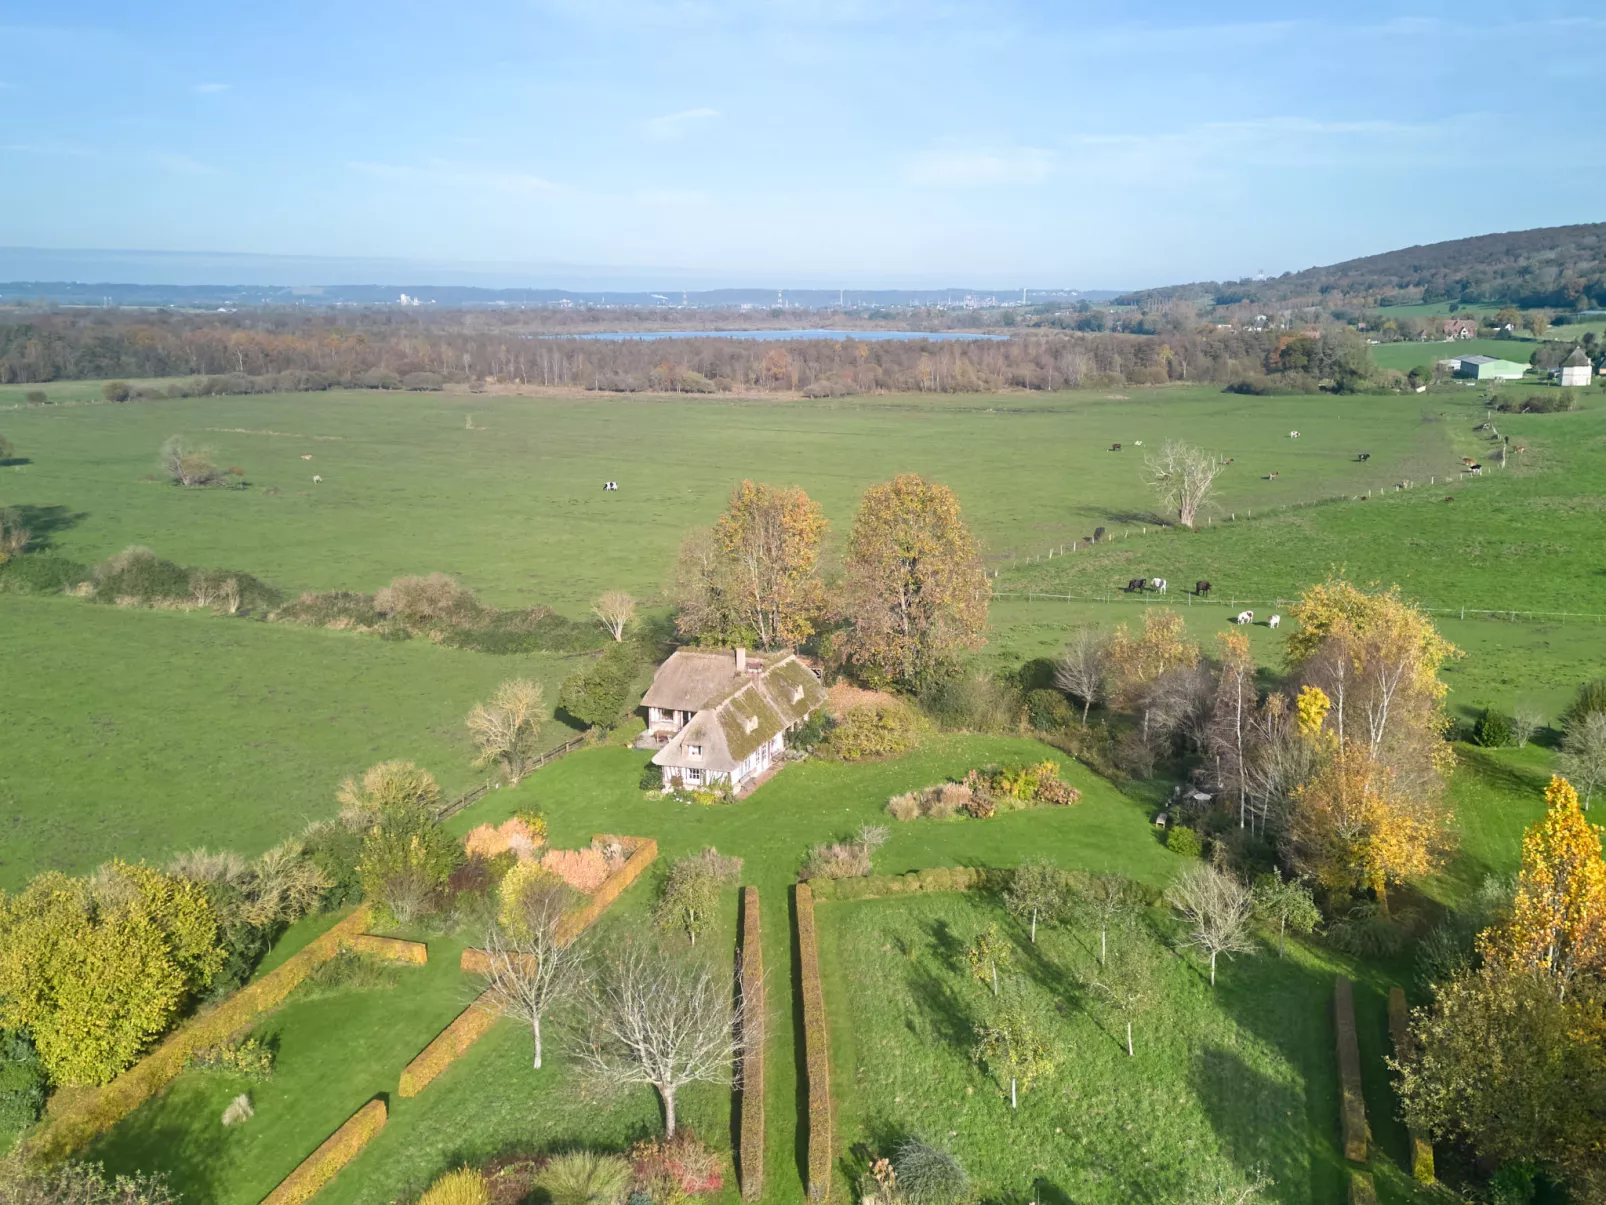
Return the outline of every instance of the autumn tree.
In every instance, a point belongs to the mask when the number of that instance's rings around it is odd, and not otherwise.
[[[437,781],[429,771],[409,761],[393,760],[370,766],[360,777],[347,777],[339,786],[336,797],[341,807],[342,818],[352,827],[365,827],[372,824],[382,808],[399,804],[414,804],[426,810],[433,810],[440,802],[441,792]]]
[[[40,875],[15,897],[0,892],[0,1028],[28,1030],[53,1082],[67,1085],[103,1084],[134,1061],[224,965],[217,918],[200,885],[146,866],[112,861],[84,880],[52,872]]]
[[[681,929],[694,947],[698,936],[713,920],[723,888],[735,882],[741,873],[742,859],[720,855],[712,846],[698,853],[677,859],[672,865],[662,887],[657,908],[658,921],[663,927]]]
[[[683,545],[673,590],[677,606],[677,626],[684,635],[709,642],[730,643],[746,639],[764,648],[801,643],[813,633],[825,599],[816,567],[827,524],[821,508],[800,487],[780,488],[744,480],[733,492],[727,509],[709,533],[697,533]]]
[[[636,601],[627,591],[611,590],[603,593],[592,605],[592,612],[615,642],[622,641],[633,622],[636,614]]]
[[[1167,673],[1180,668],[1192,668],[1198,664],[1199,647],[1186,639],[1184,621],[1177,612],[1167,609],[1154,609],[1145,612],[1143,632],[1134,637],[1125,624],[1118,625],[1111,637],[1108,654],[1116,699],[1121,705],[1139,711],[1142,719],[1141,734],[1145,744],[1150,738],[1150,729],[1161,699],[1154,689]]]
[[[1233,875],[1202,863],[1187,867],[1167,891],[1167,898],[1184,919],[1188,929],[1187,942],[1203,951],[1209,958],[1211,987],[1215,987],[1217,960],[1220,955],[1253,952],[1254,946],[1248,930],[1253,908],[1250,890]]]
[[[1387,913],[1389,885],[1427,874],[1438,866],[1450,839],[1447,816],[1436,796],[1415,795],[1399,786],[1393,768],[1370,760],[1363,742],[1345,741],[1326,757],[1311,779],[1295,789],[1285,828],[1285,849],[1294,866],[1328,891],[1340,895],[1364,888],[1373,890],[1380,908]]]
[[[1036,1012],[1020,992],[1011,991],[998,1001],[988,1019],[976,1027],[975,1059],[1009,1087],[1011,1109],[1018,1108],[1018,1093],[1029,1089],[1037,1079],[1052,1072],[1054,1066],[1051,1047],[1045,1029]]]
[[[473,708],[465,721],[478,752],[475,765],[500,767],[510,783],[516,785],[529,770],[537,753],[540,727],[543,719],[543,690],[540,684],[526,679],[515,679],[501,683],[490,700]]]
[[[574,998],[585,983],[585,954],[578,944],[564,941],[562,923],[574,894],[554,875],[526,886],[514,902],[513,924],[493,924],[485,935],[483,981],[485,1005],[530,1027],[533,1041],[533,1069],[540,1070],[543,1064],[543,1021],[553,1011]]]
[[[1206,503],[1213,488],[1214,480],[1225,467],[1225,461],[1193,446],[1174,440],[1166,443],[1158,453],[1147,457],[1145,461],[1148,482],[1163,510],[1174,514],[1184,527],[1193,528],[1200,510]]]
[[[905,684],[917,684],[956,659],[961,652],[981,647],[991,589],[975,541],[961,518],[958,500],[951,489],[911,473],[867,489],[852,528],[836,612],[844,625],[840,649],[846,659],[868,673]]]
[[[985,985],[990,985],[993,996],[998,997],[1000,993],[999,971],[1010,967],[1013,962],[1013,947],[995,923],[978,933],[965,952],[966,961],[973,978]]]
[[[1005,905],[1013,915],[1028,922],[1031,943],[1035,945],[1038,919],[1056,917],[1065,907],[1067,895],[1067,878],[1065,872],[1046,859],[1036,858],[1023,863],[1011,875],[1004,896]]]

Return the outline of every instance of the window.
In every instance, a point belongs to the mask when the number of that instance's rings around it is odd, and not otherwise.
[[[687,749],[688,755],[695,758],[700,758],[703,754],[703,746],[698,744],[688,744]]]
[[[755,731],[758,725],[758,718],[754,716],[744,718],[744,731],[749,734]]]
[[[695,768],[686,768],[683,775],[685,783],[689,785],[700,785],[702,781],[702,770]]]

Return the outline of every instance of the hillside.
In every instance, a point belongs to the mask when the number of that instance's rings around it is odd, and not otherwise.
[[[1133,292],[1118,301],[1147,307],[1173,300],[1214,300],[1217,304],[1321,302],[1328,306],[1344,302],[1376,304],[1447,301],[1572,308],[1578,305],[1606,308],[1606,222],[1485,235],[1401,249],[1283,275],[1266,281],[1199,282]]]

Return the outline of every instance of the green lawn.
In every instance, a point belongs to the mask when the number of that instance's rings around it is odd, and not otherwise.
[[[1430,340],[1425,342],[1409,341],[1376,344],[1371,347],[1374,361],[1382,368],[1404,371],[1417,367],[1432,368],[1438,360],[1475,355],[1485,355],[1527,364],[1538,343],[1530,338],[1513,336],[1505,339],[1476,338],[1464,340]]]
[[[334,791],[343,777],[390,758],[413,759],[433,771],[449,794],[483,781],[486,772],[474,768],[462,717],[502,679],[522,674],[545,682],[549,699],[575,662],[552,656],[496,657],[442,648],[421,639],[397,643],[353,634],[192,614],[114,608],[75,600],[0,594],[0,767],[0,888],[14,888],[45,867],[81,872],[112,856],[161,862],[178,850],[201,844],[255,854],[334,810]],[[573,733],[553,720],[545,737],[554,745]]]

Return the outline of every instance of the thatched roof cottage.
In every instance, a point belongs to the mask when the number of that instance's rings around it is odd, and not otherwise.
[[[661,768],[666,790],[679,783],[689,787],[728,784],[737,791],[755,781],[775,764],[784,746],[784,735],[803,724],[826,701],[826,693],[815,673],[790,650],[753,654],[740,648],[720,650],[680,649],[660,666],[642,702],[648,726],[640,744],[660,748],[651,761]]]

